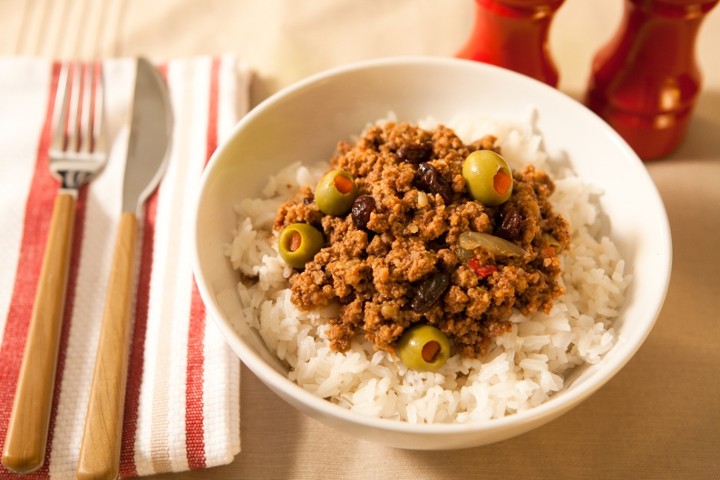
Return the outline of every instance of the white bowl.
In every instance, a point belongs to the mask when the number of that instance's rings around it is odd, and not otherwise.
[[[510,71],[471,61],[425,57],[384,59],[346,66],[315,75],[270,97],[246,115],[212,157],[202,178],[195,219],[194,269],[200,292],[208,311],[237,355],[268,387],[299,410],[346,433],[391,446],[412,449],[449,449],[476,446],[504,440],[542,425],[573,408],[611,379],[635,354],[651,330],[664,301],[671,269],[671,240],[665,208],[642,162],[620,136],[584,106],[549,86]],[[309,163],[331,156],[338,140],[360,133],[367,123],[386,116],[392,110],[400,119],[411,120],[432,116],[442,122],[460,113],[503,117],[524,116],[531,106],[538,112],[536,126],[544,137],[544,148],[551,156],[567,158],[578,176],[605,190],[600,204],[610,220],[611,236],[625,259],[633,279],[621,314],[614,324],[619,340],[598,364],[578,368],[568,386],[540,406],[505,417],[472,424],[414,424],[365,417],[315,396],[286,378],[286,368],[269,352],[257,334],[247,326],[230,324],[229,317],[239,306],[239,298],[233,294],[239,277],[223,253],[223,246],[231,241],[237,219],[232,207],[245,197],[257,197],[268,177],[293,160]]]

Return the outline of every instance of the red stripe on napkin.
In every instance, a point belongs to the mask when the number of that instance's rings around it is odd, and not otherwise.
[[[209,106],[207,131],[206,140],[206,151],[205,166],[212,155],[217,148],[218,142],[218,125],[219,91],[219,80],[220,58],[215,57],[212,62],[210,76]]]
[[[204,344],[203,340],[205,328],[205,310],[203,305],[198,305],[195,300],[199,295],[194,280],[193,282],[192,297],[190,313],[190,325],[188,336],[187,380],[186,389],[186,449],[189,469],[205,468],[206,464],[205,451],[203,400],[204,360],[203,348]]]
[[[149,298],[149,289],[154,248],[155,220],[157,208],[157,192],[155,192],[146,203],[141,241],[140,260],[136,298],[136,307],[132,341],[130,348],[124,417],[121,457],[120,476],[124,478],[138,476],[134,460],[136,432],[140,405],[139,401],[143,372],[144,356],[147,327]]]
[[[192,297],[191,301],[188,338],[188,351],[186,389],[186,448],[189,469],[197,469],[206,467],[205,450],[203,400],[204,358],[203,354],[205,326],[205,309],[202,302],[196,302],[200,295],[193,279]]]
[[[206,322],[206,310],[193,277],[192,296],[190,310],[190,320],[188,338],[188,352],[186,390],[186,446],[188,462],[191,470],[206,467],[203,396],[204,366],[205,362],[204,353],[204,341]],[[206,134],[206,164],[217,147],[217,131],[219,88],[219,78],[220,58],[214,58],[211,67],[210,78],[208,122]]]
[[[0,353],[0,384],[7,387],[0,394],[0,447],[4,447],[4,443],[16,388],[41,268],[55,199],[60,183],[50,174],[48,151],[51,139],[52,120],[61,63],[52,63],[47,107],[38,145],[34,172],[25,210],[23,232],[11,303]],[[68,274],[68,280],[56,369],[53,396],[44,465],[40,469],[21,478],[44,479],[49,477],[48,467],[52,448],[55,420],[62,381],[77,282],[78,262],[71,262]],[[77,258],[82,247],[83,230],[87,200],[87,187],[80,190],[76,201],[74,231],[71,249],[71,258]],[[2,467],[0,473],[13,475]]]

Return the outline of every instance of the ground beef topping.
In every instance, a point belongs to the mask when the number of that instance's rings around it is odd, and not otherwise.
[[[308,223],[322,231],[326,244],[302,270],[290,276],[293,304],[306,311],[335,303],[340,306],[338,317],[331,319],[328,334],[333,350],[347,352],[354,336],[362,334],[379,349],[393,351],[393,345],[408,327],[419,322],[435,325],[449,337],[456,351],[467,357],[485,353],[493,338],[508,331],[513,308],[525,314],[540,311],[548,312],[563,289],[558,281],[561,271],[558,253],[569,245],[568,223],[553,210],[549,198],[556,187],[547,174],[530,166],[513,173],[513,190],[509,200],[497,207],[486,206],[470,197],[462,171],[463,160],[473,151],[486,148],[501,153],[493,136],[486,136],[466,146],[451,129],[441,126],[428,131],[410,123],[390,123],[369,128],[357,142],[340,142],[330,162],[330,169],[343,169],[353,176],[359,192],[347,216],[324,215],[316,206],[310,186],[302,189],[279,209],[273,228],[277,231],[292,223]],[[508,240],[523,250],[523,255],[507,255],[480,247],[468,251],[459,245],[462,233],[479,232]]]

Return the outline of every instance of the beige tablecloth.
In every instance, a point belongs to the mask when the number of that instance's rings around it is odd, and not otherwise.
[[[674,249],[673,274],[665,306],[650,337],[626,368],[590,399],[566,415],[528,434],[495,445],[459,451],[416,452],[396,450],[353,439],[299,413],[263,386],[248,369],[243,368],[241,394],[242,451],[230,465],[200,471],[151,477],[164,480],[285,478],[306,479],[555,478],[559,479],[632,478],[720,478],[720,323],[717,312],[720,303],[720,79],[720,7],[706,17],[698,38],[697,55],[706,82],[683,146],[667,159],[646,164],[665,202],[671,224]],[[0,55],[32,55],[58,58],[118,57],[145,54],[157,61],[200,54],[234,53],[255,71],[250,100],[254,105],[278,89],[319,70],[360,59],[403,54],[452,56],[470,32],[474,7],[473,0],[261,0],[32,0],[1,0],[0,5]],[[560,89],[578,98],[583,94],[593,54],[614,32],[622,10],[622,0],[566,0],[551,27],[551,48],[561,73]]]

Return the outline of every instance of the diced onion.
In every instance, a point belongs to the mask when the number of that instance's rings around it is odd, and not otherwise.
[[[459,246],[466,250],[473,250],[477,248],[483,248],[492,253],[497,255],[514,256],[524,256],[526,252],[522,248],[515,244],[502,238],[490,234],[475,232],[465,232],[460,235],[459,242]]]
[[[427,206],[428,206],[429,202],[428,197],[426,193],[422,191],[418,191],[418,195],[417,202],[419,208],[423,208]]]

